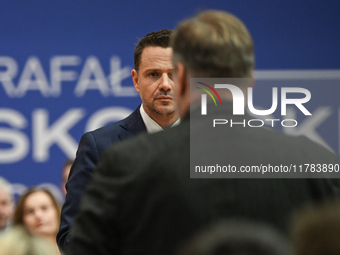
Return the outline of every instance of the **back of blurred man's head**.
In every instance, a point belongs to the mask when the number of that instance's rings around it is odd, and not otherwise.
[[[254,68],[255,62],[252,37],[243,23],[238,18],[231,14],[223,11],[215,11],[211,10],[202,12],[190,19],[185,20],[179,23],[172,36],[171,45],[173,49],[173,57],[175,92],[175,96],[178,112],[181,118],[185,117],[189,111],[190,105],[196,103],[201,96],[200,92],[190,87],[190,78],[252,78],[252,72]],[[245,95],[247,92],[247,87],[252,86],[252,79],[238,79],[239,85]],[[219,95],[224,99],[231,99],[230,93],[226,90]]]
[[[177,27],[174,33],[172,41],[173,53],[173,58],[174,64],[179,61],[187,68],[191,76],[196,78],[200,77],[211,78],[227,77],[228,78],[245,78],[250,77],[255,63],[252,38],[246,27],[238,18],[231,14],[223,11],[204,11],[192,18],[181,22]]]

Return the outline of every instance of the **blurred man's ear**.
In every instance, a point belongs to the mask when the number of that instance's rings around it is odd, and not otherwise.
[[[181,118],[185,117],[190,110],[190,78],[186,68],[182,63],[178,62],[175,67],[176,72],[175,89],[177,110],[180,117]]]
[[[188,78],[186,69],[182,63],[178,62],[177,61],[176,67],[177,77],[178,95],[181,97],[183,97],[189,88],[187,82],[187,80]]]
[[[255,81],[255,77],[253,69],[251,72],[250,79],[251,80],[249,86],[247,87],[254,87]]]
[[[131,74],[133,82],[135,88],[138,93],[140,92],[139,88],[139,84],[138,73],[134,68],[131,72]]]

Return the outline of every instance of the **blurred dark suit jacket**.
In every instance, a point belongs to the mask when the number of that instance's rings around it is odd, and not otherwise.
[[[189,169],[190,165],[190,122],[188,117],[180,125],[162,132],[146,136],[142,135],[111,147],[105,154],[99,164],[92,183],[88,187],[83,198],[80,211],[73,226],[68,254],[156,254],[173,254],[178,247],[202,227],[220,218],[241,217],[266,223],[285,231],[291,213],[301,205],[334,197],[335,192],[328,179],[190,179]],[[229,130],[226,141],[214,144],[221,152],[226,164],[241,165],[252,165],[254,161],[264,162],[269,158],[277,162],[291,163],[291,161],[303,163],[320,161],[330,163],[339,163],[338,158],[331,152],[303,137],[289,137],[279,132],[264,128],[238,128]],[[203,123],[196,123],[195,119],[200,113],[199,109],[191,114],[191,125],[201,125],[203,134],[207,132]],[[224,111],[225,117],[231,117],[231,111]],[[202,136],[209,146],[209,137]]]
[[[101,157],[103,151],[108,147],[113,144],[127,139],[133,137],[142,132],[146,132],[146,128],[140,114],[140,106],[126,118],[110,125],[100,128],[94,131],[85,133],[82,137],[80,142],[75,160],[70,171],[69,179],[66,185],[67,191],[65,202],[62,209],[60,228],[57,237],[58,246],[64,250],[69,240],[70,227],[78,211],[80,202],[84,189],[92,178],[93,172]]]

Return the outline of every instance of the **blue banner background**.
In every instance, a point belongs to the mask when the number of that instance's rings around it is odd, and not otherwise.
[[[193,15],[198,11],[208,9],[221,9],[231,12],[243,20],[253,36],[255,47],[257,70],[338,70],[340,61],[339,47],[340,43],[340,3],[336,1],[309,1],[299,2],[291,0],[280,1],[189,1],[154,2],[149,0],[143,1],[92,1],[88,0],[58,1],[14,1],[2,1],[0,8],[0,174],[13,183],[18,183],[28,186],[46,183],[59,186],[62,165],[65,159],[72,156],[82,135],[86,130],[115,121],[125,116],[140,104],[140,97],[134,92],[130,74],[133,64],[133,55],[135,44],[139,38],[152,31],[165,28],[174,28],[179,21]],[[336,127],[321,133],[325,140],[330,142],[334,151],[339,155],[339,107],[336,103],[340,88],[334,89],[334,97],[329,100],[332,110],[332,117]],[[323,89],[321,85],[312,95],[317,94],[322,96]],[[55,137],[60,142],[46,142],[49,136]],[[100,111],[114,106],[106,115]],[[261,102],[261,93],[256,95]]]

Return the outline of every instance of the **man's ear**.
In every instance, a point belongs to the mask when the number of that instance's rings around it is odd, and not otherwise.
[[[190,89],[188,86],[187,81],[188,80],[187,71],[183,64],[179,62],[178,61],[176,65],[177,73],[178,88],[178,93],[181,97],[185,95]]]
[[[136,70],[134,68],[131,72],[131,74],[133,82],[135,88],[138,93],[140,92],[139,87],[139,83],[138,74]]]
[[[189,111],[190,111],[190,77],[187,69],[181,62],[177,62],[176,65],[176,83],[175,81],[176,88],[175,86],[176,94],[176,100],[177,110],[180,117],[180,118],[184,118]]]
[[[251,71],[251,73],[249,85],[248,87],[254,87],[255,82],[254,75],[254,71]]]

